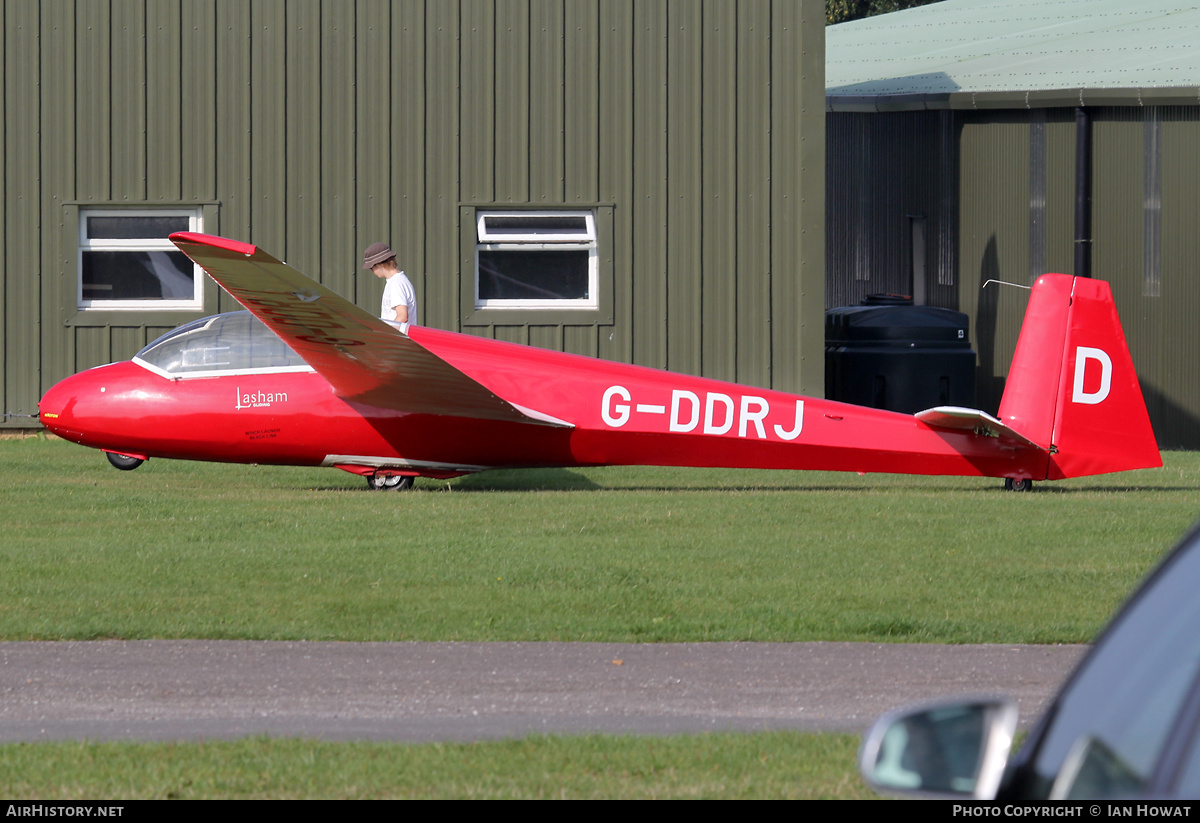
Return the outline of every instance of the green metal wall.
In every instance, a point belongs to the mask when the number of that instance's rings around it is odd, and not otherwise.
[[[511,0],[90,0],[3,0],[0,58],[4,96],[0,149],[0,293],[3,411],[30,414],[44,389],[72,371],[127,356],[165,330],[198,313],[76,310],[74,239],[79,207],[102,205],[203,205],[207,231],[254,242],[367,308],[377,310],[381,286],[358,268],[361,249],[374,240],[389,240],[417,288],[423,322],[519,342],[819,395],[823,387],[824,17],[818,0]],[[475,207],[499,206],[592,207],[611,213],[612,316],[586,322],[524,322],[463,326],[463,291],[473,288],[462,224]],[[228,310],[232,301],[210,287],[206,311]],[[28,420],[6,416],[3,426],[28,425]]]
[[[1200,255],[1196,226],[1200,218],[1200,162],[1195,149],[1200,133],[1200,107],[1170,106],[1156,109],[1108,109],[1097,134],[1094,164],[1097,182],[1095,216],[1095,276],[1111,282],[1158,439],[1168,447],[1200,448],[1200,286],[1197,265]],[[1159,114],[1158,170],[1149,172],[1159,183],[1147,188],[1147,165],[1154,153],[1153,124],[1147,122],[1152,111]],[[1146,258],[1147,246],[1159,245],[1160,260],[1152,277]]]

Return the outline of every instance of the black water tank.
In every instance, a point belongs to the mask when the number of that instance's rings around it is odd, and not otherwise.
[[[837,308],[826,311],[826,397],[833,400],[906,413],[913,413],[940,405],[975,407],[975,352],[970,348],[967,314],[948,309],[911,305],[911,298],[891,295],[870,295],[860,306]]]

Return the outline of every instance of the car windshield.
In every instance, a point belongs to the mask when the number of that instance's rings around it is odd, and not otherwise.
[[[215,372],[239,372],[284,369],[293,370],[307,368],[307,364],[276,335],[247,310],[211,316],[186,324],[163,335],[140,351],[135,359],[172,376],[193,376]]]
[[[1144,791],[1185,701],[1195,683],[1200,660],[1200,598],[1196,597],[1196,581],[1200,579],[1200,533],[1196,533],[1163,567],[1115,621],[1051,708],[1050,720],[1034,752],[1025,790],[1032,795],[1070,797],[1115,797]]]

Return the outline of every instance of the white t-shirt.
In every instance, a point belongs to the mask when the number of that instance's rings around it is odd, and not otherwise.
[[[408,311],[408,324],[417,325],[417,305],[414,287],[402,270],[386,280],[382,298],[381,313],[381,318],[385,320],[397,321],[395,307],[406,304]]]

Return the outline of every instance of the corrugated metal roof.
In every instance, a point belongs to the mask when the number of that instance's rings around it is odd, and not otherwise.
[[[827,27],[826,93],[831,103],[908,97],[913,104],[971,105],[962,99],[998,95],[1011,99],[1014,93],[1102,90],[1126,92],[1135,99],[1140,90],[1171,89],[1196,103],[1200,77],[1200,4],[1174,0],[946,0],[932,5]]]

